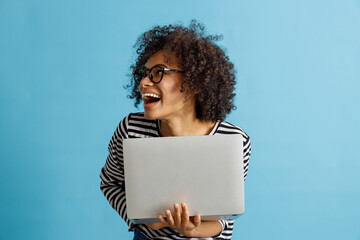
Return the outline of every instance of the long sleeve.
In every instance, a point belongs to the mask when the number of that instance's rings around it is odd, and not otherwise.
[[[218,128],[216,132],[216,134],[241,134],[243,137],[243,170],[244,182],[246,178],[248,170],[250,156],[251,154],[251,150],[250,137],[240,128],[227,122],[222,122]],[[222,229],[221,233],[217,236],[213,237],[216,239],[218,238],[221,239],[230,239],[232,235],[234,224],[234,220],[229,219],[227,220],[219,220],[220,224],[222,225]]]
[[[123,140],[129,138],[161,137],[157,120],[150,120],[145,118],[143,113],[132,113],[121,121],[114,133],[108,147],[109,153],[105,164],[101,171],[101,183],[100,188],[110,204],[124,220],[131,230],[138,229],[149,239],[190,239],[181,235],[171,228],[163,228],[155,231],[143,224],[136,225],[130,222],[127,215],[124,172],[123,147]],[[214,131],[214,135],[221,134],[240,134],[244,136],[243,149],[244,179],[246,178],[248,169],[249,160],[251,152],[250,140],[248,135],[240,128],[226,122],[220,122]],[[218,220],[222,227],[222,231],[216,236],[202,239],[231,239],[234,225],[234,220],[229,219],[227,220]]]
[[[245,139],[244,137],[243,149],[243,154],[244,172],[244,180],[246,180],[248,169],[249,164],[249,160],[251,153],[251,149],[250,138],[247,134]]]
[[[125,221],[132,230],[133,224],[129,220],[127,216],[126,205],[124,174],[123,151],[122,143],[124,138],[125,140],[128,136],[128,116],[121,121],[114,133],[110,141],[108,148],[109,153],[105,164],[101,171],[100,175],[101,181],[100,188],[103,193],[107,199],[109,203],[118,213]]]

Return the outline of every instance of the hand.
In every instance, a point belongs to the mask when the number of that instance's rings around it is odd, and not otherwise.
[[[201,220],[200,215],[197,215],[191,219],[190,219],[187,207],[185,203],[181,203],[181,207],[182,209],[180,213],[180,208],[178,204],[174,204],[174,215],[173,217],[170,210],[166,210],[165,212],[166,216],[166,220],[163,216],[159,215],[158,217],[161,222],[172,228],[176,230],[181,234],[185,236],[189,236],[189,237],[193,236],[196,231],[197,227],[199,227],[201,223]]]
[[[165,227],[169,227],[167,226],[169,225],[161,222],[159,223],[154,223],[144,224],[154,230],[158,230]]]

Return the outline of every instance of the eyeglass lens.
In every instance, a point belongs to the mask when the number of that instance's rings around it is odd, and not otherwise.
[[[150,71],[150,77],[149,75],[151,82],[152,80],[155,84],[156,83],[160,82],[163,76],[164,71],[163,68],[159,67],[155,67],[150,69],[151,73]]]
[[[143,79],[147,76],[149,76],[149,78],[152,82],[157,83],[161,81],[163,76],[164,71],[162,67],[154,67],[150,69],[142,68],[144,69],[140,69],[133,73],[136,75],[141,76],[141,79]],[[150,74],[147,73],[150,72]]]

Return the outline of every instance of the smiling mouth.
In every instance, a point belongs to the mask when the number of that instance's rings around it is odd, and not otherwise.
[[[144,93],[143,95],[142,93],[142,98],[144,102],[145,105],[150,103],[154,103],[160,101],[161,97],[161,96],[156,94],[150,93]]]

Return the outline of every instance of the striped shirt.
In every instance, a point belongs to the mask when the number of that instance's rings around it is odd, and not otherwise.
[[[122,120],[116,129],[111,139],[108,147],[109,153],[105,164],[101,171],[100,176],[102,180],[100,186],[101,190],[111,205],[125,221],[129,227],[129,231],[133,231],[135,228],[139,230],[149,239],[188,239],[190,238],[181,235],[169,227],[160,229],[155,231],[143,224],[132,224],[127,216],[125,190],[124,175],[123,150],[122,145],[123,139],[130,138],[138,138],[161,137],[160,126],[159,120],[153,120],[145,119],[144,113],[134,113],[130,114]],[[241,134],[244,140],[243,144],[244,148],[243,160],[244,166],[244,180],[246,178],[251,151],[250,140],[248,135],[240,128],[225,121],[218,121],[209,135],[234,134]],[[230,239],[232,235],[234,220],[218,220],[222,227],[222,231],[218,235],[211,238],[199,238],[202,239]]]

